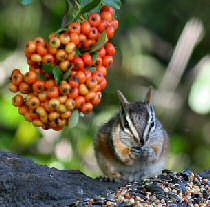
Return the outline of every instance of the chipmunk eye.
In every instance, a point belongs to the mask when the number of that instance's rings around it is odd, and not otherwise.
[[[129,129],[129,124],[127,120],[125,118],[124,123],[124,127],[128,129]]]

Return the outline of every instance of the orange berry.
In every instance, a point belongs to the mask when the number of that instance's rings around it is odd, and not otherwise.
[[[100,57],[104,57],[106,55],[106,51],[104,47],[102,47],[99,51],[99,55]]]
[[[107,55],[110,56],[114,56],[116,54],[116,50],[113,44],[109,42],[110,43],[107,43],[105,47]]]
[[[92,77],[96,79],[99,84],[100,84],[102,80],[104,77],[102,73],[98,71],[94,71],[96,72],[93,72]]]
[[[87,37],[83,34],[79,34],[79,40],[81,44],[82,44],[87,41]]]
[[[64,104],[66,102],[67,98],[67,96],[59,96],[58,98],[61,104]]]
[[[88,35],[89,34],[91,30],[91,26],[89,22],[85,21],[87,22],[84,22],[81,26],[81,33],[86,34],[84,35]]]
[[[31,71],[27,72],[24,76],[24,80],[27,84],[31,84],[35,82],[37,79],[37,73],[34,71]]]
[[[77,33],[71,33],[70,36],[71,42],[72,42],[76,45],[80,44],[79,43],[79,37]]]
[[[76,48],[76,47],[75,43],[71,42],[70,41],[67,45],[66,43],[65,50],[67,53],[72,53]]]
[[[32,62],[36,62],[37,63],[42,61],[42,57],[38,54],[32,54],[31,56],[31,60]]]
[[[103,66],[108,68],[109,67],[113,64],[113,57],[111,56],[107,56],[103,57],[103,58],[102,62]]]
[[[66,81],[62,81],[61,85],[60,86],[60,90],[61,94],[66,95],[68,95],[70,91],[71,87]]]
[[[96,95],[96,93],[92,91],[89,91],[87,95],[85,97],[86,102],[92,102],[94,99]]]
[[[37,53],[42,56],[46,55],[48,51],[47,50],[47,46],[46,45],[38,44],[36,48]]]
[[[96,27],[92,27],[90,33],[88,35],[89,38],[92,39],[97,39],[99,35],[98,29]]]
[[[93,62],[92,56],[88,53],[84,53],[82,57],[83,61],[86,66],[92,66]]]
[[[19,85],[19,91],[24,94],[29,94],[31,92],[31,88],[27,83],[23,82]]]
[[[74,52],[69,53],[67,57],[68,61],[72,61],[74,58],[76,54],[76,51],[72,51]]]
[[[78,88],[71,88],[70,93],[69,91],[68,97],[74,99],[77,97],[78,97],[79,93],[79,92]]]
[[[56,86],[56,83],[54,79],[51,79],[45,82],[45,86],[47,90],[54,86]]]
[[[55,38],[50,39],[49,45],[53,48],[58,48],[60,45],[60,39],[57,37],[53,37]]]
[[[60,43],[64,45],[68,44],[70,41],[70,37],[68,33],[62,33],[59,38],[60,39]]]
[[[90,78],[91,78],[92,75],[90,70],[86,69],[83,70],[83,71],[86,77],[86,80]]]
[[[13,84],[14,83],[10,83],[9,86],[9,90],[14,93],[18,92],[19,91],[19,87],[18,86]]]
[[[49,101],[49,105],[50,109],[55,110],[57,110],[59,108],[60,104],[60,102],[58,98],[53,98]]]
[[[51,54],[47,54],[43,56],[42,59],[42,63],[45,64],[54,64],[54,58]]]
[[[74,87],[78,87],[79,85],[79,80],[77,76],[73,75],[72,77],[71,75],[69,82],[70,86],[74,88]]]
[[[38,97],[41,102],[43,102],[47,100],[47,92],[46,91],[42,91],[42,92],[38,94]]]
[[[78,82],[81,84],[85,82],[86,80],[86,76],[84,72],[82,71],[78,71],[76,74],[77,79],[78,77]]]
[[[81,111],[82,112],[85,114],[86,114],[92,111],[93,109],[93,105],[90,103],[86,103],[82,106]]]
[[[34,39],[34,41],[36,44],[40,44],[44,45],[45,43],[45,41],[42,37],[38,37]]]
[[[69,68],[70,63],[68,62],[70,61],[65,60],[63,61],[61,61],[59,65],[62,72],[66,72]]]
[[[23,106],[24,102],[24,97],[22,95],[18,94],[14,96],[12,100],[13,101],[13,105],[17,107]]]
[[[31,109],[36,109],[40,104],[40,102],[38,98],[34,96],[34,97],[29,98],[27,101],[28,107]]]
[[[45,83],[46,82],[40,80],[36,81],[33,85],[33,89],[36,93],[40,93],[44,91],[45,89]]]
[[[15,72],[13,73],[12,74],[12,84],[13,84],[17,86],[21,84],[19,83],[22,83],[24,79],[24,77],[22,73]]]
[[[65,107],[70,111],[72,111],[73,110],[75,106],[75,102],[72,98],[68,98],[65,103]]]
[[[47,117],[47,113],[44,107],[42,106],[38,106],[36,109],[36,113],[41,117]]]
[[[113,17],[112,18],[112,14],[110,12],[104,11],[102,12],[101,13],[101,19],[105,20],[109,22],[111,22]]]
[[[114,38],[113,37],[115,34],[115,29],[111,26],[109,26],[106,31],[107,33],[108,39]]]
[[[105,5],[107,6],[103,6],[101,9],[102,12],[107,12],[111,13],[112,17],[113,16],[115,15],[115,11],[113,7],[109,6]]]
[[[34,53],[36,50],[36,43],[33,41],[28,41],[26,45],[26,50],[25,48],[26,53]]]
[[[99,104],[101,100],[102,96],[102,93],[101,92],[97,92],[95,97],[93,101],[92,102],[93,105],[95,106]]]
[[[53,55],[55,55],[57,52],[57,48],[50,46],[48,48],[49,53]]]
[[[18,109],[19,114],[24,115],[26,114],[27,111],[28,113],[29,109],[26,105],[22,105],[24,106],[20,106]]]
[[[70,33],[75,33],[79,34],[80,32],[80,28],[81,30],[80,25],[79,23],[73,23],[69,25],[69,29]]]
[[[58,61],[64,61],[67,57],[67,55],[64,49],[59,49],[56,54],[56,57]]]
[[[32,124],[36,127],[42,127],[43,126],[43,122],[39,119],[34,119],[32,122]]]
[[[61,118],[64,119],[69,119],[71,117],[72,113],[71,111],[66,111],[68,112],[61,113]]]
[[[36,113],[36,109],[29,109],[29,111],[33,120],[35,119],[39,119],[39,115]]]
[[[85,103],[85,98],[82,96],[78,96],[75,100],[75,105],[78,109],[82,107]]]
[[[47,96],[50,98],[57,98],[59,95],[59,90],[57,86],[52,86],[54,87],[49,88],[47,92]]]
[[[44,116],[42,117],[41,115],[40,119],[44,124],[48,124],[48,115]]]
[[[98,82],[96,78],[90,77],[92,78],[88,79],[86,83],[89,89],[92,89],[97,86]]]
[[[102,74],[104,77],[107,76],[107,72],[108,74],[107,69],[107,68],[101,65],[100,64],[97,68],[97,71],[101,73],[102,73]]]
[[[96,61],[95,64],[95,66],[98,66],[102,65],[102,60],[103,62],[102,57],[99,56]]]
[[[24,115],[26,120],[30,122],[32,122],[33,119],[29,111],[27,111]]]
[[[64,113],[68,111],[65,105],[63,104],[62,104],[58,107],[57,111],[60,113]]]
[[[83,59],[79,57],[75,57],[72,61],[72,63],[74,66],[74,70],[83,70],[84,68],[84,64]]]
[[[57,119],[60,115],[58,112],[53,112],[55,111],[51,112],[50,112],[48,117],[50,121],[53,121]]]
[[[84,84],[80,84],[79,87],[79,93],[82,95],[87,95],[89,91],[86,85]]]
[[[104,20],[103,19],[98,27],[97,27],[99,32],[101,33],[107,30],[107,29],[109,25],[108,21]]]
[[[117,30],[119,27],[119,21],[115,19],[111,22],[111,26],[115,29],[113,30]]]
[[[101,18],[99,14],[95,13],[93,14],[91,14],[89,18],[89,23],[90,21],[91,26],[96,27],[100,24],[101,20]]]
[[[107,87],[108,83],[108,82],[104,77],[100,84],[100,89],[101,91],[105,89]]]

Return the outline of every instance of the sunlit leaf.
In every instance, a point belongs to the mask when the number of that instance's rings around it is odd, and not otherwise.
[[[103,32],[100,37],[100,38],[97,43],[90,51],[90,52],[94,52],[97,51],[106,44],[108,40],[107,33],[105,32]]]
[[[107,5],[111,6],[116,9],[120,9],[121,5],[122,5],[121,0],[104,0],[101,2],[105,5]]]
[[[43,65],[43,69],[46,73],[53,74],[54,66],[51,64],[43,64],[42,67]]]
[[[78,110],[74,110],[70,119],[69,122],[68,126],[71,128],[76,127],[78,123],[79,119],[79,114]]]
[[[32,2],[32,0],[19,0],[19,1],[22,5],[27,6],[31,4]]]
[[[63,78],[63,76],[62,72],[59,67],[54,67],[53,72],[54,78],[57,84],[60,85],[61,82]]]

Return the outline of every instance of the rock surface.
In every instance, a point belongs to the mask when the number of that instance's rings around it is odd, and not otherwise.
[[[95,180],[85,175],[78,171],[68,170],[60,170],[39,165],[30,160],[17,155],[6,152],[0,152],[0,207],[32,207],[49,207],[53,206],[60,207],[68,206],[74,202],[86,199],[86,198],[101,194],[106,194],[108,191],[117,189],[119,184]]]
[[[62,207],[70,206],[77,201],[82,201],[88,198],[95,197],[98,195],[105,195],[110,192],[118,189],[122,184],[117,183],[105,182],[93,179],[85,175],[78,171],[68,170],[60,170],[39,165],[30,160],[8,152],[0,152],[0,206],[3,207],[51,207],[51,206]],[[207,178],[210,178],[210,169],[200,174]]]

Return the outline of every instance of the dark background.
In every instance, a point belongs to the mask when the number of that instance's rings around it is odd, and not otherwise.
[[[78,126],[72,129],[66,128],[63,132],[46,131],[40,130],[34,127],[22,117],[18,113],[16,108],[12,106],[11,99],[13,95],[8,91],[9,76],[14,68],[20,68],[24,72],[28,70],[24,50],[25,42],[39,36],[48,39],[48,34],[58,29],[65,9],[65,0],[35,0],[30,6],[24,7],[16,0],[9,1],[1,0],[0,5],[0,149],[10,151],[31,158],[37,162],[62,169],[79,169],[89,175],[94,176],[99,175],[99,170],[95,161],[92,143],[99,126],[111,117],[119,108],[116,90],[120,89],[130,101],[143,100],[148,86],[152,85],[154,89],[154,103],[158,116],[165,126],[171,138],[171,151],[167,167],[177,170],[189,168],[197,172],[209,168],[210,163],[210,62],[207,55],[210,49],[210,2],[206,0],[173,0],[169,1],[159,0],[131,0],[123,1],[122,8],[116,12],[120,22],[120,28],[113,41],[117,49],[117,53],[114,64],[109,72],[109,87],[104,91],[102,104],[96,108],[93,113],[80,119]],[[203,25],[205,35],[203,37],[195,48],[185,70],[178,75],[180,67],[175,67],[175,73],[169,73],[170,77],[164,84],[162,80],[166,71],[171,71],[167,67],[180,36],[186,24],[191,18],[200,18],[193,21],[197,25]],[[171,89],[171,80],[176,80],[177,86]],[[189,38],[197,32],[193,30],[189,35]],[[191,39],[187,38],[189,45],[191,45]],[[175,62],[179,63],[184,55]],[[182,54],[188,53],[186,48]]]

